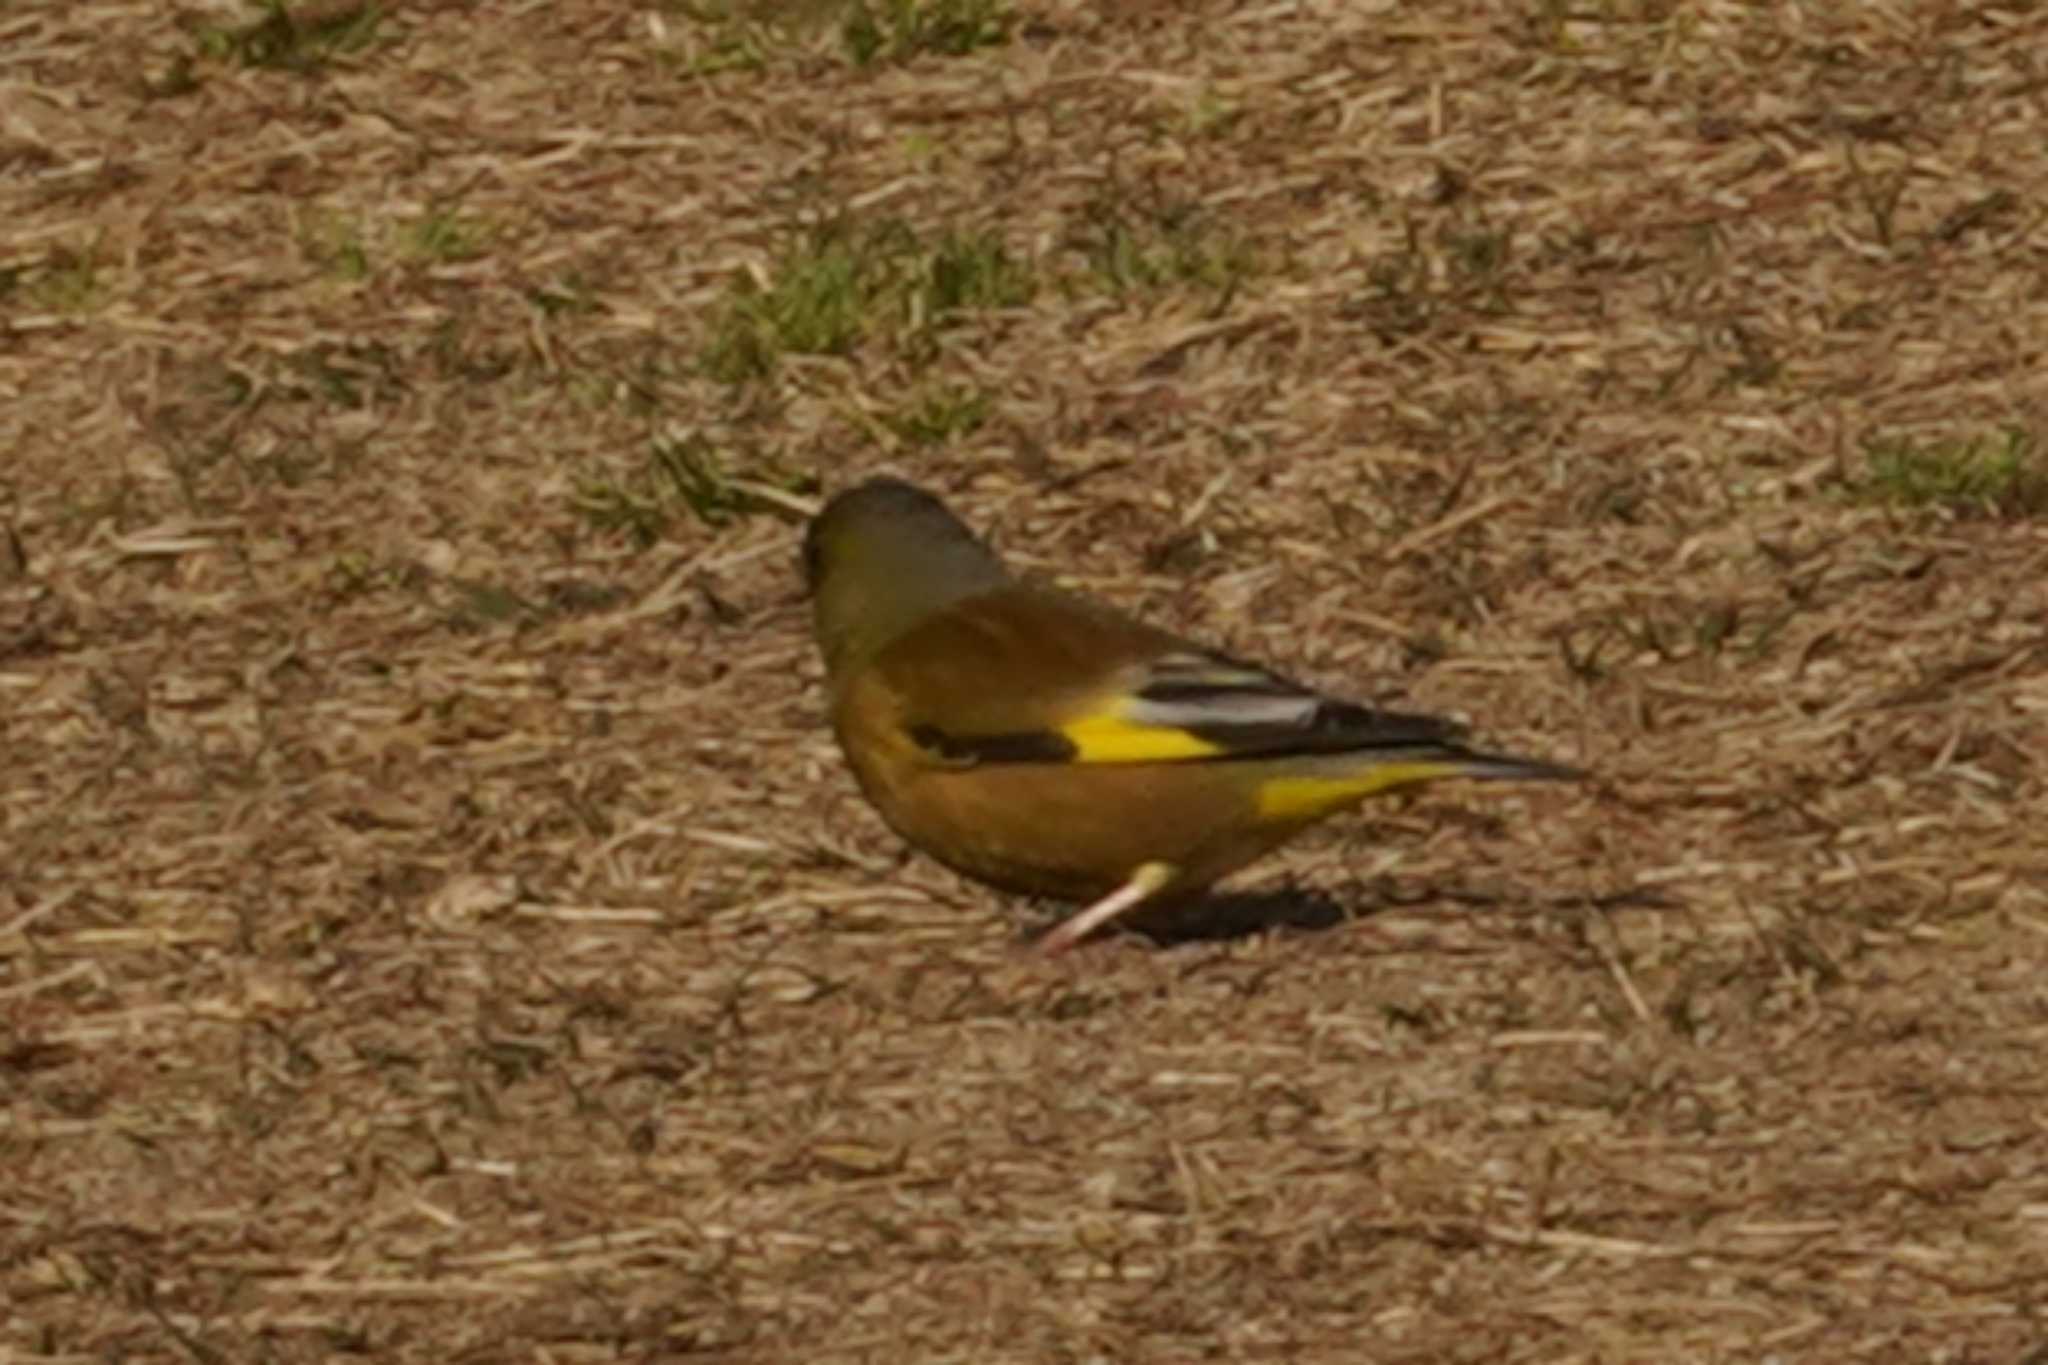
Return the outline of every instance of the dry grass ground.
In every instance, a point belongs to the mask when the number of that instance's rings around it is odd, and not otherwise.
[[[883,3],[850,30],[841,4],[402,3],[296,11],[31,0],[0,9],[0,1359],[553,1360],[2040,1361],[2048,1335],[2048,468],[2048,14],[2035,4],[1275,4]],[[1488,741],[1598,770],[1583,790],[1446,789],[1327,826],[1245,883],[1298,924],[1168,944],[1117,936],[1049,964],[1019,946],[1044,916],[907,857],[858,797],[823,727],[790,509],[880,468],[936,486],[1014,557],[1174,626],[1357,695],[1468,714]]]

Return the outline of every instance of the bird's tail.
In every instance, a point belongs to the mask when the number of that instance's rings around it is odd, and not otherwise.
[[[1585,770],[1545,761],[1508,756],[1463,752],[1450,761],[1455,776],[1483,780],[1539,781],[1546,780],[1573,781],[1586,779],[1589,775]]]
[[[1260,813],[1268,819],[1291,822],[1315,819],[1384,792],[1447,779],[1468,778],[1483,780],[1573,780],[1586,775],[1575,768],[1536,760],[1477,753],[1450,742],[1425,745],[1296,758],[1274,765],[1256,788]]]

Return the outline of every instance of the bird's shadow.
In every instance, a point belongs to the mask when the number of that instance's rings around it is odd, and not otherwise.
[[[1131,932],[1161,948],[1193,943],[1232,941],[1276,929],[1315,933],[1329,931],[1357,917],[1357,912],[1326,894],[1296,888],[1287,888],[1273,891],[1216,893],[1152,915],[1134,917],[1127,927]]]
[[[1510,895],[1441,887],[1402,888],[1382,883],[1361,903],[1340,901],[1324,893],[1297,888],[1270,891],[1214,894],[1128,922],[1122,927],[1161,948],[1197,943],[1228,942],[1276,929],[1320,933],[1397,909],[1436,908],[1447,912],[1532,912],[1564,909],[1603,910],[1626,908],[1673,909],[1680,903],[1653,892],[1633,888],[1605,894]]]

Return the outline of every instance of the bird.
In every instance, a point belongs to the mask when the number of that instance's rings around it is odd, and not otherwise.
[[[1584,778],[1575,767],[1466,748],[1462,726],[1440,717],[1375,709],[1314,691],[1271,671],[1156,628],[1096,600],[1020,578],[935,495],[899,478],[875,477],[834,495],[808,523],[801,551],[833,731],[861,790],[900,838],[958,873],[1007,892],[1083,905],[1039,939],[1044,952],[1059,954],[1132,911],[1169,912],[1317,822],[1382,793],[1448,778],[1544,781]]]

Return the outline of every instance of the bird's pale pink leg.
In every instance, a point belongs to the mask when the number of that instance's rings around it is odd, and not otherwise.
[[[1057,926],[1041,940],[1041,948],[1047,955],[1056,955],[1066,951],[1097,929],[1119,917],[1168,885],[1176,877],[1176,869],[1164,862],[1151,862],[1138,867],[1127,882],[1105,897],[1083,909]]]

